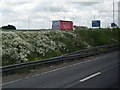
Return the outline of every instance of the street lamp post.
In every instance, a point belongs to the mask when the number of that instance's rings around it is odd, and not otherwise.
[[[114,16],[114,0],[113,1],[113,23],[115,23]]]

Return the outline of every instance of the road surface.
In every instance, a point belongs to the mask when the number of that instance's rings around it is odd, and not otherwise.
[[[29,77],[27,77],[23,79],[13,81],[5,83],[2,84],[2,87],[5,88],[117,88],[118,86],[118,59],[120,56],[118,56],[118,52],[112,52],[114,53],[109,53],[102,56],[96,57],[96,58],[85,61],[71,65],[60,68],[50,71],[39,74]]]

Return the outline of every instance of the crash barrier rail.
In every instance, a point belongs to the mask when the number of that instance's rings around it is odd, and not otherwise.
[[[48,59],[41,60],[28,62],[26,63],[17,64],[6,66],[1,67],[0,69],[2,69],[2,72],[6,72],[19,69],[31,66],[35,67],[36,66],[40,64],[44,64],[48,63],[49,64],[53,62],[61,61],[64,62],[66,60],[72,60],[70,59],[75,60],[81,58],[83,58],[96,55],[101,54],[108,52],[109,52],[119,49],[120,43],[116,43],[112,44],[100,46],[95,47],[83,50],[78,51],[73,53],[70,53],[65,55],[52,58]]]

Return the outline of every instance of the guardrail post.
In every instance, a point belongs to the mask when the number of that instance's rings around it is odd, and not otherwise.
[[[7,77],[9,74],[9,73],[10,72],[6,71],[4,72]]]
[[[75,61],[75,58],[73,58],[73,61]]]
[[[50,62],[49,64],[48,62],[49,68],[51,66]]]
[[[32,69],[35,70],[35,66],[34,65]]]
[[[110,52],[111,51],[109,46],[107,49],[107,52]]]
[[[105,48],[101,48],[103,49],[103,53],[107,53],[106,52]]]

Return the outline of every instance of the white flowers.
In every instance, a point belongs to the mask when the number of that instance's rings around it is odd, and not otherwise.
[[[86,42],[82,42],[85,44],[86,48],[90,48],[93,47]]]
[[[10,62],[8,61],[10,59],[14,61],[15,63],[26,62],[29,60],[29,56],[35,55],[39,55],[39,56],[43,57],[47,54],[45,53],[51,53],[52,55],[52,52],[60,52],[69,51],[68,48],[67,44],[67,39],[69,39],[69,43],[68,44],[70,43],[72,47],[72,42],[73,43],[77,42],[76,43],[77,46],[81,46],[80,45],[79,41],[81,42],[80,38],[79,40],[76,39],[77,37],[77,35],[71,32],[57,31],[28,31],[24,32],[20,31],[15,31],[17,32],[9,33],[4,33],[3,31],[2,36],[2,50],[3,62],[5,65],[9,63],[8,62],[11,63],[11,60]],[[8,56],[10,58],[8,59],[7,58]],[[74,47],[75,45],[75,44],[73,45]],[[64,43],[65,41],[66,43]],[[5,60],[7,59],[7,61]]]

